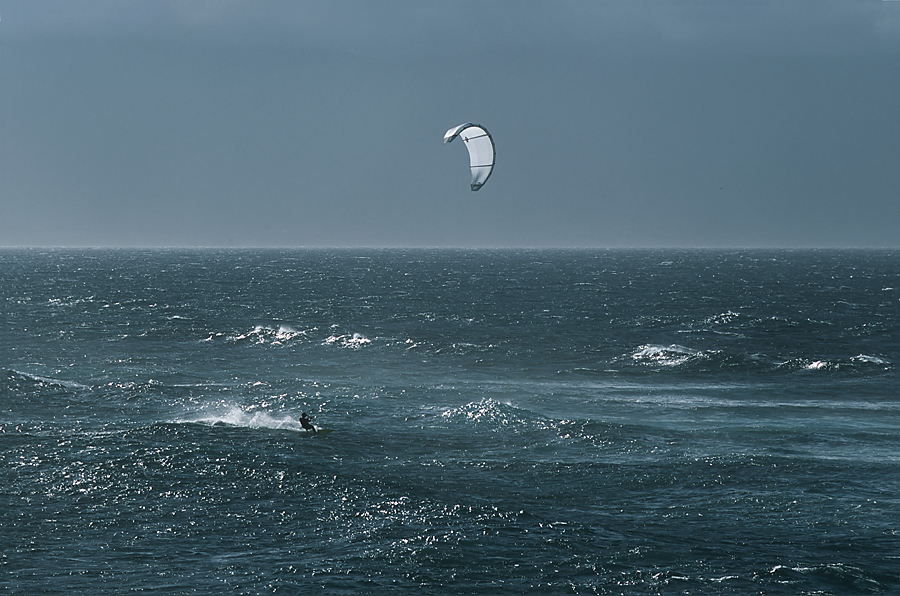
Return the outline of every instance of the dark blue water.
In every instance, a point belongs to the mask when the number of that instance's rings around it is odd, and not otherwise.
[[[383,594],[900,594],[900,251],[4,250],[0,256],[0,591],[12,594]],[[328,435],[303,432],[297,417],[305,410]]]

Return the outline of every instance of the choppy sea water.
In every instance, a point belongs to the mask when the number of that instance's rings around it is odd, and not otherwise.
[[[900,594],[900,251],[32,250],[0,250],[0,590],[12,594],[384,594]],[[302,411],[329,434],[312,435],[297,422]]]

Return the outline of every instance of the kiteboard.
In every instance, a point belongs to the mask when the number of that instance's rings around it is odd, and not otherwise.
[[[304,431],[303,433],[304,435],[313,436],[327,435],[334,431],[334,429],[320,428],[314,433],[311,431]]]

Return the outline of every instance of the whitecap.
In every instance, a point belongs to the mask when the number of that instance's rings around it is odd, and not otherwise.
[[[885,360],[875,356],[871,356],[863,354],[856,355],[850,359],[854,362],[874,364],[879,365],[885,365],[889,363]]]
[[[282,345],[306,334],[304,331],[299,331],[287,325],[281,325],[277,328],[265,325],[257,325],[251,330],[242,334],[229,336],[225,340],[233,342],[249,341],[260,344]]]
[[[297,337],[303,333],[288,326],[281,325],[275,332],[274,336],[277,341],[280,342],[288,341]]]
[[[839,363],[826,360],[810,360],[803,358],[795,358],[783,362],[777,365],[778,369],[813,371],[832,371],[841,368],[841,364]]]
[[[631,356],[633,361],[643,363],[651,363],[666,366],[675,366],[680,365],[700,355],[701,352],[682,346],[675,344],[667,346],[657,345],[644,345],[639,347]]]
[[[343,348],[347,348],[358,349],[366,345],[371,343],[371,340],[363,335],[358,333],[351,334],[335,335],[330,336],[323,341],[327,345],[336,345]]]
[[[713,316],[708,318],[705,322],[711,325],[725,325],[729,324],[733,322],[740,317],[740,314],[730,310]]]

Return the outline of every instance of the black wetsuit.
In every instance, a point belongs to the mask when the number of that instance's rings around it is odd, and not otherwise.
[[[311,430],[312,432],[317,433],[317,431],[313,425],[311,424],[310,420],[304,412],[300,419],[299,419],[302,427],[307,430]]]

